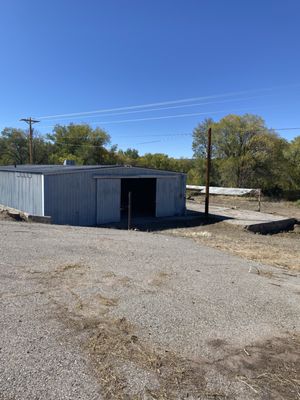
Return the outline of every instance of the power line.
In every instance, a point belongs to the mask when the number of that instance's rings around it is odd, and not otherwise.
[[[176,118],[182,118],[196,116],[208,115],[222,113],[230,113],[232,112],[249,110],[249,107],[244,107],[242,108],[226,110],[211,111],[198,113],[191,113],[179,114],[163,116],[152,117],[140,118],[122,120],[104,121],[95,121],[90,123],[89,125],[96,125],[100,124],[104,125],[111,124],[115,124],[133,122],[139,122],[155,120],[160,120]],[[53,128],[57,125],[50,125],[48,126],[43,126],[43,128]],[[277,106],[271,106],[274,107],[280,107],[279,106],[275,105]]]
[[[101,114],[101,117],[112,116],[124,115],[140,113],[144,113],[148,112],[165,110],[182,108],[191,107],[202,106],[212,104],[220,104],[224,103],[241,101],[254,99],[271,96],[273,95],[269,94],[265,94],[263,95],[253,96],[241,98],[222,100],[223,101],[204,102],[198,103],[184,104],[173,106],[146,109],[120,112],[115,113],[115,112],[107,114]],[[70,117],[58,118],[51,118],[51,120],[65,121],[71,120],[80,119],[84,116],[75,116],[71,118]],[[93,118],[97,117],[97,115],[88,115],[83,118]]]
[[[172,136],[172,138],[168,137],[168,138],[157,140],[148,141],[135,143],[135,145],[143,145],[147,144],[160,143],[172,140],[174,140]],[[175,138],[178,139],[179,139],[179,137]],[[182,136],[181,134],[180,136]]]
[[[101,117],[108,117],[122,115],[151,112],[154,111],[159,111],[171,109],[185,108],[190,107],[203,106],[211,104],[220,104],[232,102],[242,101],[255,99],[260,98],[269,97],[273,94],[264,94],[262,95],[254,96],[223,100],[219,101],[205,102],[198,103],[184,104],[174,106],[155,108],[146,109],[129,111],[106,114],[101,114]],[[98,115],[90,115],[88,116],[76,116],[72,118],[54,118],[51,120],[66,121],[71,121],[68,123],[73,123],[73,119],[81,119],[94,118]],[[52,125],[48,125],[46,126],[42,125],[43,128],[53,127],[59,123]],[[1,125],[9,126],[15,124],[14,123],[7,123]],[[95,123],[94,121],[90,123]]]
[[[100,114],[106,112],[122,111],[149,107],[183,103],[188,102],[203,100],[216,98],[229,97],[244,94],[254,93],[286,88],[295,87],[300,87],[300,83],[295,85],[289,85],[266,88],[256,89],[243,91],[231,92],[226,93],[207,96],[188,98],[176,100],[152,103],[136,105],[132,106],[120,107],[107,109],[103,109],[91,111],[78,112],[74,113],[60,114],[43,116],[37,117],[40,119],[51,119],[63,117],[72,117],[82,115],[80,116],[95,114]]]
[[[189,136],[193,134],[191,133],[174,133],[172,134],[160,134],[148,135],[126,136],[126,138],[141,137],[152,137],[150,136],[159,137],[168,137],[172,138],[175,136]],[[64,143],[60,143],[56,142],[51,144],[56,145],[58,145],[76,147],[91,147],[102,148],[105,146],[101,145],[95,145],[84,143],[80,144]],[[152,141],[154,142],[158,142],[162,140],[155,140],[157,141]],[[142,143],[136,143],[139,144],[144,144]],[[148,142],[143,142],[146,143]]]
[[[148,144],[159,143],[171,140],[174,140],[174,137],[177,137],[178,140],[181,137],[187,136],[191,136],[194,134],[191,132],[189,133],[183,133],[163,134],[159,134],[141,135],[137,135],[127,136],[126,134],[126,139],[130,138],[139,137],[162,137],[162,139],[148,141],[135,143],[134,145],[143,145]],[[59,143],[54,143],[54,145],[64,146],[79,147],[89,147],[102,148],[105,146],[101,145],[81,144]],[[274,130],[272,131],[291,130],[300,130],[300,127],[291,127],[287,128],[267,128],[268,131]],[[256,132],[263,131],[267,130],[265,129],[263,128],[261,129],[255,129]],[[241,132],[247,132],[250,130],[244,130],[242,131],[238,131]]]

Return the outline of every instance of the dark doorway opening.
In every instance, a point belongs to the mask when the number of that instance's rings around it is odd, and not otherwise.
[[[130,191],[131,193],[131,207],[132,217],[142,217],[149,216],[154,217],[156,212],[156,178],[121,178],[121,216],[125,218],[128,214],[128,197]]]

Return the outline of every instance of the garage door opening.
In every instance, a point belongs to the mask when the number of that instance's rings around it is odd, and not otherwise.
[[[155,217],[156,207],[156,178],[121,178],[121,217],[128,217],[128,197],[130,191],[131,193],[131,207],[132,217]]]

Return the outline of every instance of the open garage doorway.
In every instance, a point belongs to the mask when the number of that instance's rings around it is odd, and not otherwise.
[[[121,217],[126,218],[128,215],[128,202],[129,192],[131,192],[131,209],[132,217],[155,217],[156,209],[156,178],[121,178]]]

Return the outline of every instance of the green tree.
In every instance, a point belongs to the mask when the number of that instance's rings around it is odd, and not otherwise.
[[[53,133],[48,135],[48,139],[53,143],[54,151],[50,159],[51,163],[62,163],[64,159],[73,159],[79,164],[87,165],[102,164],[109,158],[108,155],[109,151],[104,147],[110,143],[110,136],[103,130],[99,128],[92,129],[88,124],[71,124],[67,126],[57,125],[54,128]]]
[[[34,135],[33,142],[33,162],[36,164],[49,164],[50,162],[51,155],[53,154],[54,148],[53,144],[45,139],[43,136],[38,135]]]
[[[28,140],[27,135],[24,130],[13,128],[6,128],[1,132],[0,143],[0,158],[1,164],[7,165],[8,164],[24,164],[28,162]]]
[[[206,158],[207,152],[207,151],[208,129],[213,126],[215,125],[214,120],[210,118],[207,118],[202,121],[204,122],[199,123],[193,131],[193,139],[192,148],[194,153],[194,157],[201,158]],[[215,146],[215,140],[212,140],[212,150],[214,150]],[[213,134],[215,137],[214,131],[213,129]]]
[[[286,149],[285,154],[287,159],[288,165],[288,178],[289,188],[294,189],[300,189],[300,136],[298,136],[292,140]]]
[[[121,165],[125,165],[127,164],[132,165],[136,165],[137,164],[140,157],[137,149],[129,148],[126,150],[119,150],[117,154],[117,158],[116,162]]]
[[[138,159],[138,163],[137,164],[138,166],[152,168],[166,170],[174,170],[175,168],[175,159],[171,158],[167,155],[162,153],[146,153],[146,154]]]
[[[208,135],[208,129],[215,127],[215,123],[213,119],[207,118],[201,123],[199,123],[193,131],[193,138],[192,147],[194,155],[197,161],[195,167],[189,171],[187,178],[188,183],[198,185],[204,185],[205,183],[206,159],[207,155]],[[218,165],[217,152],[217,135],[215,129],[212,129],[212,149],[211,172],[210,183],[212,186],[216,186],[220,185],[220,181]]]
[[[276,186],[283,187],[286,170],[284,151],[288,143],[267,127],[264,121],[261,117],[255,115],[247,114],[240,116],[231,114],[214,123],[210,119],[209,124],[212,128],[212,152],[214,172],[214,179],[218,185],[222,186],[243,187],[253,187],[270,188]],[[194,131],[193,149],[195,156],[204,156],[205,150],[208,123],[207,119],[204,124],[197,127]]]

